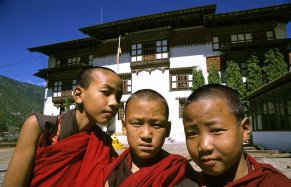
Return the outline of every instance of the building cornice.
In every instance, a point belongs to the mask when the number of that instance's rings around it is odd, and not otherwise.
[[[214,14],[216,9],[216,5],[212,4],[214,5],[210,5],[185,9],[173,11],[150,15],[132,18],[116,21],[111,22],[103,24],[82,28],[78,29],[85,34],[103,40],[108,38],[117,37],[126,33],[130,32],[134,32],[147,29],[153,29],[157,28],[170,26],[173,28],[180,28],[193,26],[202,25],[202,16],[209,14]]]
[[[281,5],[267,7],[240,11],[232,12],[217,14],[213,14],[203,15],[203,21],[204,25],[209,27],[221,25],[232,24],[240,24],[248,22],[256,23],[261,22],[277,21],[281,21],[286,23],[290,21],[291,15],[291,4],[285,4]]]

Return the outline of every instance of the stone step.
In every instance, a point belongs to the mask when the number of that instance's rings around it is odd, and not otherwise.
[[[256,150],[250,149],[249,150],[245,150],[245,152],[250,153],[266,153],[275,154],[280,153],[279,150],[260,150],[254,149]]]
[[[244,146],[244,150],[247,150],[245,151],[250,150],[257,150],[257,148],[253,146]]]
[[[248,154],[254,157],[255,158],[291,158],[291,154],[289,153],[261,153],[249,152]]]

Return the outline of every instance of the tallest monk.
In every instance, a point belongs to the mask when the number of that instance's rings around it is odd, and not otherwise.
[[[109,69],[101,67],[94,67],[81,73],[77,86],[73,89],[73,96],[76,104],[76,108],[62,115],[58,116],[32,115],[26,119],[20,133],[19,139],[9,165],[4,181],[4,187],[31,186],[95,186],[102,186],[102,182],[98,180],[102,176],[100,172],[106,164],[110,163],[112,159],[117,156],[111,144],[111,137],[101,130],[97,125],[107,125],[113,118],[117,112],[122,94],[122,82],[118,75],[113,71]]]

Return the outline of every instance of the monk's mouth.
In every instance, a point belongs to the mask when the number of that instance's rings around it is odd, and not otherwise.
[[[142,151],[153,151],[154,149],[154,147],[150,146],[143,145],[139,145],[138,148]]]

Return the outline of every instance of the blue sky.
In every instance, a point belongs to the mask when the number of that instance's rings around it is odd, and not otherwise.
[[[217,4],[217,13],[229,12],[282,4],[291,3],[291,0],[0,0],[0,75],[24,82],[40,85],[44,83],[44,80],[32,75],[39,70],[47,67],[47,56],[36,52],[30,52],[26,49],[34,47],[72,40],[87,37],[77,29],[81,28],[104,23],[128,18],[187,8],[212,4]],[[288,27],[289,39],[291,34],[290,22]]]

